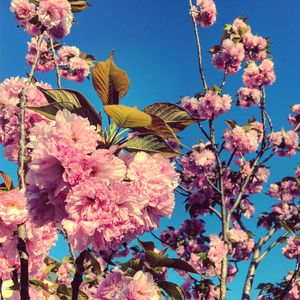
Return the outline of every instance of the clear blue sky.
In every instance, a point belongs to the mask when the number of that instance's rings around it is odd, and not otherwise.
[[[130,93],[121,101],[129,105],[136,105],[141,108],[155,101],[164,101],[177,102],[182,95],[192,95],[201,89],[197,65],[196,52],[193,29],[188,12],[188,0],[154,0],[150,1],[140,0],[120,1],[122,0],[91,0],[92,7],[80,14],[76,15],[77,25],[73,26],[71,33],[64,41],[67,45],[77,45],[82,51],[93,54],[98,60],[104,60],[114,48],[115,52],[115,59],[118,65],[128,72],[131,82]],[[253,32],[271,38],[277,82],[267,90],[267,107],[277,130],[288,125],[286,120],[291,104],[300,103],[300,85],[298,50],[300,46],[299,34],[300,22],[300,0],[279,1],[265,0],[256,1],[250,0],[220,0],[216,2],[219,14],[216,25],[209,29],[200,31],[204,56],[204,65],[208,82],[212,85],[220,82],[222,74],[214,69],[210,64],[208,49],[220,41],[223,24],[232,22],[236,16],[248,16]],[[28,69],[24,60],[27,50],[26,42],[30,39],[21,29],[17,29],[13,16],[8,10],[10,1],[6,0],[0,2],[0,81],[12,76],[25,76]],[[269,259],[260,265],[255,287],[260,279],[267,281],[281,280],[291,264],[285,259],[280,259],[280,249],[272,253]],[[294,166],[298,158],[292,159],[275,159],[271,165],[273,172],[270,180],[275,181],[294,172]],[[64,81],[64,87],[76,88],[88,97],[98,110],[102,108],[89,80],[80,85]],[[230,287],[229,300],[240,299],[243,274],[246,269],[242,266],[240,270],[241,274]],[[225,90],[234,97],[241,84],[241,72],[237,75],[230,78]],[[225,117],[243,122],[254,114],[253,110],[235,110]],[[179,224],[183,218],[182,199],[177,197],[177,207],[172,221],[165,220],[162,225]],[[258,196],[255,201],[258,211],[265,210],[275,202],[266,196]],[[192,145],[201,135],[194,127],[186,132],[185,144]],[[0,158],[0,168],[15,177],[16,167]],[[39,75],[38,78],[51,83],[55,86],[55,77],[52,73]],[[54,253],[58,258],[66,250],[59,242],[59,247]],[[220,231],[215,222],[209,222],[211,230]],[[4,149],[0,148],[1,157]],[[222,117],[218,122],[223,123]]]

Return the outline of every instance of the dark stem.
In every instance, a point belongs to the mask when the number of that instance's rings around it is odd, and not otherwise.
[[[284,291],[283,295],[281,295],[280,300],[286,299],[285,298],[285,297],[290,290],[293,284],[296,277],[299,273],[300,268],[300,264],[297,260],[295,270],[287,286]]]
[[[71,282],[72,288],[72,300],[78,300],[79,289],[81,284],[83,280],[84,266],[84,262],[87,252],[87,250],[83,250],[85,251],[82,251],[76,260],[75,263],[76,272],[73,279],[72,284]]]
[[[18,231],[18,242],[17,247],[20,259],[20,287],[21,285],[20,292],[21,300],[26,300],[30,299],[29,292],[29,283],[28,262],[28,254],[27,252],[25,239],[26,237],[26,231],[25,224],[23,224],[19,226]]]

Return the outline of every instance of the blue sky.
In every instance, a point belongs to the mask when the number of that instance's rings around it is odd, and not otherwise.
[[[115,60],[120,67],[127,71],[131,80],[131,89],[121,103],[128,105],[136,105],[140,108],[157,101],[177,102],[183,95],[192,95],[201,90],[201,84],[198,70],[193,29],[188,12],[188,0],[178,0],[168,1],[154,0],[150,1],[138,0],[123,1],[119,0],[91,0],[92,7],[80,14],[76,15],[77,25],[73,26],[71,34],[64,39],[65,44],[78,46],[82,51],[92,54],[99,60],[105,60],[111,51],[115,49]],[[207,80],[210,86],[220,83],[222,74],[214,69],[210,63],[211,58],[208,52],[209,48],[220,42],[223,24],[230,23],[238,16],[248,17],[254,33],[270,38],[277,80],[273,86],[267,89],[267,107],[277,131],[287,126],[287,117],[289,113],[289,106],[300,102],[300,84],[298,51],[300,44],[299,38],[300,18],[300,0],[290,0],[283,5],[282,1],[262,0],[258,1],[246,0],[220,0],[216,2],[219,14],[216,25],[206,30],[200,30]],[[30,39],[21,29],[17,29],[13,16],[8,10],[10,0],[0,2],[0,81],[12,76],[25,76],[28,67],[24,60],[27,50],[26,42]],[[280,259],[280,248],[271,254],[269,259],[261,264],[255,285],[261,280],[267,281],[280,280],[291,265],[286,259]],[[286,175],[293,174],[298,157],[290,159],[276,159],[270,164],[272,172],[271,180],[276,181]],[[89,81],[79,85],[64,81],[62,86],[78,89],[94,104],[97,110],[101,110],[101,104]],[[242,266],[238,277],[230,287],[230,299],[240,299],[243,275],[246,267]],[[244,110],[236,109],[226,115],[225,119],[235,119],[242,123],[255,114],[254,110]],[[242,84],[241,73],[230,77],[224,92],[230,93],[234,98],[237,90]],[[183,220],[182,199],[178,197],[176,209],[173,220],[163,220],[163,225],[178,224]],[[254,199],[258,211],[265,210],[275,202],[263,194]],[[185,132],[184,143],[191,146],[201,135],[194,126]],[[0,158],[0,168],[15,177],[16,167]],[[55,74],[38,74],[38,78],[51,83],[55,87]],[[65,249],[60,241],[58,249],[52,254],[60,257]],[[220,231],[213,221],[208,222],[210,231]],[[220,118],[218,124],[223,125],[224,118]]]

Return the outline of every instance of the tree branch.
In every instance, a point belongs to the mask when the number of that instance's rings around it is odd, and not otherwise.
[[[40,55],[40,49],[43,38],[43,35],[39,35],[37,43],[37,51],[36,56],[27,80],[23,89],[20,95],[20,106],[18,118],[19,124],[19,142],[18,165],[18,181],[20,190],[25,190],[25,176],[26,154],[26,140],[25,121],[26,95],[26,88],[29,87],[32,82],[37,65]],[[20,292],[21,300],[26,300],[30,299],[29,292],[29,286],[28,263],[28,254],[26,248],[26,229],[25,224],[21,224],[18,228],[18,242],[17,247],[20,258],[20,286],[21,284]]]
[[[78,257],[75,262],[75,266],[76,272],[73,279],[72,284],[71,282],[72,288],[72,300],[76,300],[78,299],[79,289],[81,284],[83,280],[83,274],[85,270],[84,267],[84,262],[87,252],[87,250],[83,250]]]
[[[245,300],[250,300],[251,293],[253,284],[253,282],[257,268],[261,260],[259,260],[260,254],[260,253],[262,246],[266,244],[270,239],[276,231],[276,229],[272,228],[267,234],[258,241],[254,248],[253,254],[250,265],[248,271],[244,286],[242,299]]]

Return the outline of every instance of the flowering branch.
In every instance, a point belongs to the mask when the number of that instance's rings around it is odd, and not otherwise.
[[[20,98],[20,108],[18,117],[19,123],[19,142],[18,165],[18,179],[20,191],[25,189],[25,170],[26,148],[25,118],[26,97],[25,93],[27,88],[32,82],[39,58],[40,54],[40,49],[43,38],[43,35],[40,35],[38,39],[37,46],[37,51],[36,56],[24,88],[21,93]],[[28,252],[27,254],[25,239],[26,241],[26,231],[25,224],[21,224],[18,228],[18,242],[17,247],[20,258],[20,283],[21,287],[20,292],[21,300],[25,300],[30,299],[29,294],[29,286],[28,263]]]
[[[195,19],[192,12],[193,11],[193,7],[192,0],[189,0],[190,4],[190,14],[194,25],[194,29],[196,40],[198,55],[199,69],[203,86],[203,87],[205,91],[207,90],[207,86],[205,78],[203,66],[202,59],[202,53],[200,40],[198,30],[197,23],[196,25]]]
[[[75,272],[74,278],[71,284],[72,286],[72,300],[76,300],[78,299],[79,289],[83,279],[82,277],[85,269],[84,268],[84,262],[87,252],[87,250],[83,250],[78,257],[75,262],[76,274]]]
[[[227,240],[227,235],[229,228],[229,224],[226,215],[227,215],[226,210],[225,196],[224,192],[223,173],[223,169],[222,165],[217,148],[215,137],[214,123],[213,120],[209,120],[210,134],[210,139],[216,159],[218,168],[219,178],[219,187],[221,199],[221,210],[222,230],[223,238],[226,244]],[[222,261],[221,277],[220,288],[220,293],[221,291],[220,298],[221,300],[225,300],[226,298],[227,286],[227,273],[228,263],[227,256],[225,255]]]
[[[54,39],[50,38],[51,49],[53,54],[53,58],[55,66],[56,71],[57,83],[58,88],[60,89],[62,88],[61,83],[61,77],[59,71],[58,63],[57,61],[57,57],[55,51],[53,40]]]

